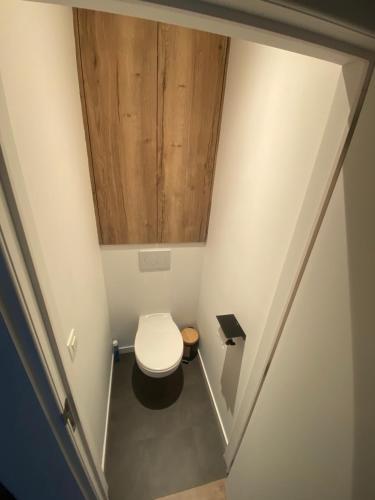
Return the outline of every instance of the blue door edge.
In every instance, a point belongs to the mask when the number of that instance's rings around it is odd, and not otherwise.
[[[80,458],[66,427],[59,407],[39,353],[34,343],[33,337],[21,303],[19,299],[13,277],[8,265],[4,250],[0,244],[0,312],[8,329],[12,341],[18,354],[21,363],[24,367],[36,396],[45,415],[49,426],[54,435],[68,466],[76,480],[82,492],[84,498],[90,499],[98,499],[95,490],[83,466]]]

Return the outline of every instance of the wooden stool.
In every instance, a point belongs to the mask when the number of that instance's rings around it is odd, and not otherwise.
[[[184,345],[183,356],[183,361],[188,362],[193,360],[196,355],[198,350],[199,340],[199,333],[195,328],[189,327],[183,329],[181,333],[183,338]]]

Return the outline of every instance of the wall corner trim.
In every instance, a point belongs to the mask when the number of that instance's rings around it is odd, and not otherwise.
[[[212,404],[214,408],[221,432],[223,440],[226,446],[228,445],[228,439],[222,419],[219,411],[209,379],[207,373],[199,348],[198,350],[198,355],[200,363],[204,377],[211,399]]]

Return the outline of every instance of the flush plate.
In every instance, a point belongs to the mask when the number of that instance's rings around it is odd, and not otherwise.
[[[148,249],[146,250],[141,250],[138,252],[139,262],[139,271],[144,272],[161,271],[170,270],[171,262],[171,253],[170,249]]]

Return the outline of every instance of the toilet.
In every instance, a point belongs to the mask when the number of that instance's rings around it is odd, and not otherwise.
[[[179,366],[181,362],[183,353],[183,343],[182,336],[170,313],[158,313],[154,314],[142,315],[139,318],[138,328],[135,339],[135,355],[138,366],[143,373],[151,377],[156,378],[166,377],[174,372]]]

